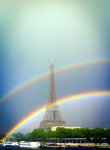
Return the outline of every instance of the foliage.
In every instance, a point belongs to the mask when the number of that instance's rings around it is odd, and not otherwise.
[[[107,142],[110,143],[110,127],[109,129],[99,128],[87,128],[71,129],[61,128],[57,128],[56,131],[49,130],[45,131],[42,129],[35,129],[30,133],[28,133],[25,135],[18,133],[15,135],[16,140],[19,141],[25,139],[23,140],[30,141],[35,141],[39,138],[41,138],[44,142],[46,139],[47,138],[58,138],[62,139],[67,138],[86,138],[86,141],[91,142],[92,139],[92,142],[97,143]]]
[[[19,132],[14,134],[13,135],[17,141],[23,141],[25,137],[22,133]]]
[[[31,134],[30,136],[32,140],[33,141],[34,141],[38,138],[46,139],[44,138],[46,138],[46,134],[43,129],[34,129]]]
[[[0,134],[0,139],[2,139],[5,135],[6,134]]]
[[[46,132],[45,130],[46,138],[56,138],[56,132],[55,131],[47,130]]]

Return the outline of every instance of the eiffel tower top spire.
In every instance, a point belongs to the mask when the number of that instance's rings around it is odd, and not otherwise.
[[[53,63],[51,63],[50,68],[50,84],[49,97],[49,103],[51,103],[55,101],[56,99],[55,88],[54,75],[54,69],[55,67]]]

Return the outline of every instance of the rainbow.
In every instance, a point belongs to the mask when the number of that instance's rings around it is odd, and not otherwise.
[[[44,73],[36,77],[34,77],[31,79],[21,84],[8,92],[8,93],[1,97],[0,103],[1,103],[6,100],[11,98],[12,97],[16,95],[21,91],[25,89],[31,85],[36,83],[49,76],[49,72],[45,72],[47,73]],[[108,59],[99,59],[91,61],[87,61],[83,62],[85,61],[79,63],[71,64],[73,65],[68,65],[64,67],[59,67],[61,68],[56,69],[56,73],[61,72],[67,71],[73,69],[80,67],[83,67],[96,64],[109,63],[110,63],[110,60]]]
[[[71,95],[60,99],[48,106],[49,107],[51,107],[56,104],[63,103],[69,101],[77,100],[82,99],[93,96],[110,96],[110,91],[88,91],[90,92],[75,94],[76,95]],[[28,122],[28,121],[36,116],[40,113],[45,110],[47,105],[45,105],[43,106],[38,109],[34,111],[19,122],[13,127],[8,131],[6,135],[2,140],[3,141],[10,135],[13,133],[20,127],[24,124]]]

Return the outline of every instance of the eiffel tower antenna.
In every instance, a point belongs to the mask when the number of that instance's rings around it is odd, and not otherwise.
[[[52,64],[54,60],[52,56],[51,58],[51,62]]]
[[[50,129],[54,126],[65,126],[65,121],[63,121],[63,120],[60,113],[59,107],[58,105],[54,105],[54,106],[47,108],[49,107],[47,107],[44,117],[42,122],[41,120],[40,127],[41,128],[42,128],[46,130]],[[54,76],[54,69],[55,67],[53,63],[53,58],[50,66],[50,83],[49,96],[48,103],[51,104],[55,101],[56,101],[55,85]]]

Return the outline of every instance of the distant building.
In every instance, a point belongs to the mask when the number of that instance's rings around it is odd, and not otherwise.
[[[72,127],[66,126],[55,126],[51,128],[52,131],[56,131],[57,128],[61,128],[70,129],[80,129],[82,127],[78,126],[74,126]]]

